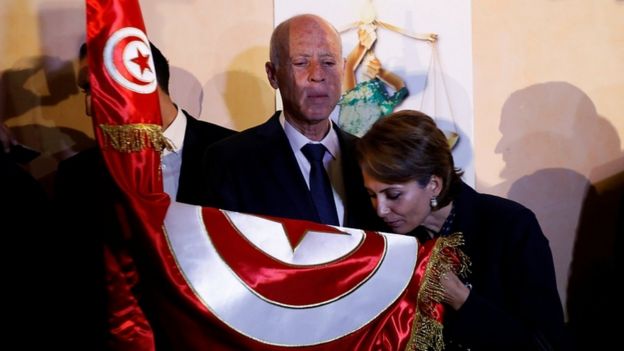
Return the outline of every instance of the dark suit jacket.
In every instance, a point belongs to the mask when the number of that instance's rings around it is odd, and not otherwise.
[[[210,123],[198,120],[189,115],[186,111],[183,111],[187,118],[187,123],[182,151],[182,163],[180,171],[180,177],[177,196],[177,201],[188,203],[198,203],[198,189],[203,185],[202,174],[202,159],[208,147],[215,142],[235,134],[236,132],[232,130]]]
[[[473,287],[466,303],[456,312],[449,308],[445,318],[445,340],[448,350],[464,349],[479,350],[549,350],[548,346],[540,349],[537,344],[558,346],[563,329],[563,316],[561,304],[557,290],[552,256],[547,239],[543,234],[535,216],[530,210],[515,202],[491,195],[480,194],[464,184],[454,202],[456,214],[450,232],[462,232],[465,240],[464,252],[472,259],[471,272],[466,280]]]
[[[283,128],[279,124],[279,111],[265,123],[242,132],[210,147],[206,156],[204,173],[206,182],[202,204],[234,211],[314,221],[319,222],[319,218],[309,191]],[[343,176],[345,187],[346,199],[343,199],[345,210],[344,226],[366,229],[382,229],[363,184],[362,176],[355,155],[355,137],[341,130],[334,124],[337,133],[341,150]]]
[[[65,303],[65,316],[70,319],[77,320],[75,337],[68,337],[67,342],[68,349],[106,350],[107,329],[106,282],[103,247],[106,240],[121,241],[122,225],[117,219],[116,208],[123,204],[123,197],[106,168],[103,157],[96,146],[81,152],[59,163],[56,175],[54,206],[55,216],[58,221],[60,246],[59,259],[64,266],[57,276],[65,292],[60,300]]]
[[[68,318],[82,322],[76,324],[77,331],[67,341],[68,345],[73,345],[77,349],[102,350],[106,349],[107,328],[106,317],[106,287],[103,246],[115,252],[133,249],[124,233],[128,232],[128,216],[123,220],[118,219],[120,214],[124,214],[127,209],[124,196],[109,173],[99,148],[94,147],[80,152],[72,157],[59,163],[56,179],[55,198],[56,216],[59,222],[63,252],[58,255],[64,261],[65,269],[60,271],[59,277],[65,278],[67,310]],[[183,201],[192,194],[197,183],[201,164],[200,159],[208,145],[234,133],[234,131],[195,119],[184,112],[188,118],[183,146],[178,195],[178,200]]]
[[[6,346],[11,343],[18,343],[21,349],[41,350],[64,348],[66,344],[61,336],[67,334],[67,329],[62,327],[58,321],[61,314],[65,312],[65,308],[59,303],[64,291],[57,277],[60,273],[58,235],[51,226],[51,208],[45,191],[36,179],[21,166],[11,154],[6,154],[0,147],[0,233],[2,233],[2,246],[5,253],[2,257],[0,272],[4,283],[4,294],[3,312],[0,319],[5,326],[3,332],[3,342]],[[36,338],[31,331],[36,330]]]

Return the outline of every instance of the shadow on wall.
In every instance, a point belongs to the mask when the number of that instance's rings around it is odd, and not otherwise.
[[[7,42],[15,42],[21,40],[28,40],[41,43],[37,51],[44,54],[36,56],[25,56],[18,59],[9,67],[0,72],[0,122],[8,125],[18,142],[41,152],[40,156],[28,164],[27,168],[33,176],[43,182],[46,189],[50,190],[49,186],[59,160],[66,158],[78,151],[93,145],[93,139],[87,134],[92,130],[91,121],[84,117],[84,106],[77,87],[74,67],[80,43],[84,40],[84,24],[73,25],[77,19],[84,19],[84,11],[79,8],[71,8],[41,5],[36,11],[36,19],[31,19],[38,27],[37,38],[7,38]],[[8,30],[10,36],[20,32]]]
[[[596,347],[596,335],[605,340],[604,334],[609,304],[616,299],[605,298],[605,294],[614,294],[615,288],[612,282],[615,271],[613,266],[614,256],[613,244],[616,234],[617,211],[621,211],[622,173],[624,166],[618,134],[608,120],[598,115],[591,99],[577,87],[565,82],[549,82],[531,86],[513,93],[503,105],[500,128],[503,135],[497,146],[497,153],[501,153],[506,165],[500,175],[507,180],[500,186],[499,193],[507,193],[507,197],[523,204],[534,211],[550,244],[554,259],[558,287],[570,326],[579,338],[585,335],[593,340],[592,346]],[[610,191],[598,191],[603,181],[608,182]],[[587,328],[596,329],[596,333],[589,333]],[[600,297],[594,293],[600,288]]]
[[[69,96],[78,92],[75,82],[75,76],[72,62],[62,60],[57,57],[43,56],[22,59],[15,64],[16,68],[3,71],[0,75],[0,84],[2,88],[0,98],[0,115],[5,122],[12,118],[20,116],[27,113],[33,109],[42,106],[50,106],[55,105]]]
[[[56,127],[55,116],[62,115],[66,118],[68,113],[59,104],[78,92],[75,82],[75,76],[72,61],[63,61],[54,57],[44,56],[22,60],[18,63],[19,69],[9,69],[0,73],[0,101],[0,121],[4,123],[8,122],[12,125],[11,132],[19,142],[41,152],[41,156],[31,162],[28,167],[29,171],[44,184],[45,188],[49,190],[50,183],[58,162],[81,150],[93,145],[94,140],[78,128]],[[83,115],[83,108],[79,108],[68,112],[72,115]],[[52,125],[47,127],[48,122]]]
[[[172,99],[180,108],[185,110],[192,116],[199,119],[201,115],[204,95],[201,84],[195,76],[189,72],[179,67],[170,66],[170,81],[169,86]]]
[[[213,77],[210,82],[206,83],[205,90],[210,86],[222,86],[223,89],[221,93],[231,120],[233,124],[232,128],[238,130],[242,130],[259,124],[267,120],[275,111],[274,94],[267,80],[258,79],[253,73],[251,68],[261,62],[264,63],[268,56],[266,47],[254,47],[239,54],[232,60],[226,72]]]

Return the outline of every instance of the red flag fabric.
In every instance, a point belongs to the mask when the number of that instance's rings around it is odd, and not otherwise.
[[[121,189],[132,197],[150,204],[157,212],[152,214],[155,223],[161,223],[169,200],[162,191],[162,180],[159,171],[160,153],[164,140],[160,132],[161,120],[154,65],[139,5],[136,0],[87,0],[87,35],[90,78],[96,126],[95,131],[111,173]]]
[[[157,92],[155,70],[138,1],[127,1],[87,0],[87,44],[95,128],[95,134],[112,177],[126,195],[132,210],[128,215],[140,218],[136,232],[154,236],[159,235],[169,199],[162,191],[162,182],[158,166],[162,141],[160,132],[161,118]],[[128,251],[104,247],[107,271],[110,336],[109,347],[115,350],[155,350],[155,342],[152,329],[134,293],[137,281],[134,258]],[[128,242],[127,238],[114,238],[113,240]]]
[[[87,0],[87,42],[96,136],[111,174],[128,199],[132,214],[127,220],[132,230],[127,249],[106,248],[111,334],[111,348],[117,350],[155,350],[158,341],[167,349],[186,350],[293,350],[411,350],[440,347],[442,312],[436,281],[441,269],[431,269],[439,260],[437,253],[444,252],[444,241],[422,247],[411,237],[326,226],[308,222],[255,216],[171,202],[163,190],[159,169],[160,153],[165,144],[161,131],[155,72],[138,0]]]

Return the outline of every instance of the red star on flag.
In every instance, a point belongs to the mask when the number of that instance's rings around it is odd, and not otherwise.
[[[137,47],[137,57],[131,60],[133,62],[139,66],[141,71],[141,75],[144,75],[143,74],[146,69],[151,71],[151,69],[149,66],[149,55],[143,55]]]
[[[269,216],[258,216],[260,217],[281,223],[291,246],[293,250],[296,249],[307,233],[312,231],[330,234],[336,234],[349,235],[345,232],[328,225],[306,221],[296,220],[292,219],[284,220],[285,219]]]

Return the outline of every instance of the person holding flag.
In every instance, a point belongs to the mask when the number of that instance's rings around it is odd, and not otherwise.
[[[136,264],[136,275],[143,286],[139,297],[127,285],[128,273],[119,269],[125,257],[111,249],[107,262],[111,348],[118,350],[326,350],[442,350],[442,322],[444,310],[439,292],[441,276],[450,270],[461,275],[467,265],[458,249],[462,242],[460,233],[419,245],[416,238],[266,216],[256,216],[174,202],[163,190],[162,174],[159,170],[160,154],[167,144],[161,130],[158,100],[149,45],[138,2],[134,0],[87,0],[87,24],[90,76],[96,136],[111,175],[128,200],[131,248],[128,253]]]
[[[118,242],[112,245],[118,246],[127,230],[121,211],[125,203],[124,196],[112,179],[104,163],[100,148],[96,146],[82,151],[68,159],[60,161],[55,181],[55,216],[63,234],[63,248],[79,247],[79,250],[67,250],[60,260],[66,271],[73,271],[77,261],[86,270],[86,274],[72,275],[62,286],[66,287],[64,297],[71,301],[73,316],[83,322],[79,324],[81,338],[73,337],[71,343],[94,350],[99,350],[107,332],[105,305],[101,302],[106,301],[104,262],[106,258],[105,248],[111,246],[111,237],[116,237]],[[155,66],[151,68],[157,80],[157,91],[165,137],[172,144],[172,150],[164,150],[161,168],[167,192],[179,201],[188,202],[198,184],[200,158],[211,143],[236,133],[226,128],[196,119],[174,103],[169,93],[169,82],[170,72],[168,60],[156,46],[150,43],[151,57]],[[86,43],[80,46],[78,84],[85,96],[85,114],[93,118],[87,49]],[[85,228],[92,228],[89,235],[84,235]],[[131,269],[132,265],[126,264],[124,270]],[[133,262],[126,258],[123,262]]]

